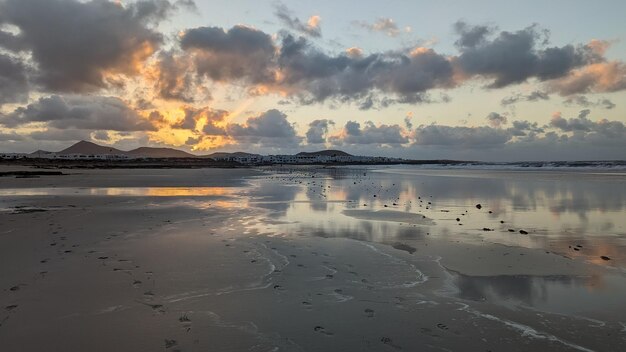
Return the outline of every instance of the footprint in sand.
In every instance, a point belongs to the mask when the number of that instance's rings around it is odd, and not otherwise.
[[[314,331],[325,335],[330,336],[334,335],[335,334],[331,332],[326,330],[324,327],[320,326],[316,326],[315,328],[314,326]]]
[[[166,308],[161,304],[154,304],[143,302],[138,302],[149,307],[155,312],[160,314],[164,314],[166,312]]]
[[[302,301],[302,305],[305,309],[310,310],[312,309],[312,303],[308,301]]]
[[[174,347],[178,345],[177,341],[172,339],[165,339],[164,342],[165,348],[168,349]]]
[[[445,324],[439,323],[436,325],[439,329],[443,330],[447,330],[449,329]]]
[[[17,305],[8,305],[10,306],[6,306],[5,309],[7,311],[11,311],[17,308],[19,306]]]
[[[364,310],[365,315],[369,318],[373,318],[375,315],[375,311],[371,309],[368,308]]]
[[[183,314],[183,315],[178,318],[180,319],[178,319],[182,327],[188,332],[191,330],[191,319],[186,315],[188,314]]]
[[[420,328],[421,333],[425,334],[432,337],[439,337],[439,335],[432,332],[432,329],[424,327]]]
[[[132,286],[137,289],[138,287],[139,289],[142,283],[142,281],[138,280],[134,280]]]
[[[393,348],[400,351],[401,347],[395,344],[394,344],[392,339],[388,337],[382,337],[380,341],[384,344]]]

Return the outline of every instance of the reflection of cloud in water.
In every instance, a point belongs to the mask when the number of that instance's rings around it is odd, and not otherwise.
[[[471,276],[452,271],[448,271],[453,275],[453,281],[458,289],[457,296],[464,299],[478,301],[485,301],[502,305],[521,305],[551,312],[566,314],[584,314],[590,312],[602,312],[602,314],[614,314],[618,317],[626,313],[626,308],[623,304],[623,293],[626,288],[623,278],[617,275],[589,276],[538,276],[516,275],[486,276]]]
[[[300,187],[291,185],[287,185],[271,182],[264,182],[259,186],[254,188],[250,191],[249,195],[255,203],[254,205],[261,208],[270,210],[271,212],[269,216],[277,218],[285,215],[287,211],[290,207],[292,202],[300,191]]]

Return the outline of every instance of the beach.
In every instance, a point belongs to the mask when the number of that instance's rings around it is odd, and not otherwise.
[[[61,169],[63,174],[26,177],[0,176],[0,351],[517,351],[626,351],[626,174],[609,170],[475,170],[401,166],[275,167],[252,168],[148,169]]]

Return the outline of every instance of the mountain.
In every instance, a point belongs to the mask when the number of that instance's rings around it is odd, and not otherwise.
[[[160,158],[194,158],[198,156],[183,151],[171,148],[160,148],[144,147],[140,147],[124,153],[132,157]]]
[[[65,154],[73,154],[96,155],[109,155],[114,154],[121,155],[125,154],[125,152],[115,148],[105,146],[101,146],[91,142],[81,141],[57,153],[62,155]]]
[[[338,150],[321,150],[323,151],[309,152],[301,152],[296,155],[305,156],[315,156],[319,155],[328,156],[334,157],[332,156],[352,156],[352,155],[342,151]]]
[[[244,157],[255,156],[259,154],[254,154],[242,152],[235,152],[231,153],[225,152],[217,152],[210,154],[201,156],[204,158],[215,158],[236,157]]]
[[[39,156],[43,156],[47,155],[54,154],[54,152],[52,152],[44,150],[38,150],[36,151],[31,153],[28,155]]]

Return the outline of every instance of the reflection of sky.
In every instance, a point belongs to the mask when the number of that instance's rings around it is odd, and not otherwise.
[[[626,291],[626,281],[619,275],[590,276],[586,277],[554,276],[526,276],[522,275],[510,276],[470,276],[459,273],[453,273],[455,286],[459,289],[458,296],[465,299],[480,301],[487,301],[498,304],[511,305],[520,304],[542,310],[565,314],[579,314],[585,316],[594,316],[600,319],[608,318],[604,314],[608,314],[614,318],[621,318],[626,316],[626,305],[624,305],[623,296]]]
[[[435,236],[472,233],[475,238],[497,243],[535,248],[563,249],[575,244],[584,245],[584,253],[594,257],[601,255],[618,255],[617,246],[623,246],[626,235],[626,176],[582,174],[578,173],[454,171],[446,170],[437,171],[401,169],[388,169],[384,172],[339,168],[322,170],[315,179],[307,174],[284,174],[277,181],[261,182],[252,194],[257,201],[254,205],[277,211],[274,216],[298,222],[300,227],[315,228],[327,233],[351,231],[360,223],[340,213],[349,208],[377,210],[384,209],[423,214],[435,220],[437,226],[429,231]],[[404,229],[396,223],[383,235],[374,231],[371,236],[390,239]],[[517,232],[520,228],[530,232],[530,236],[520,236]],[[479,203],[484,206],[480,212],[473,206]],[[582,255],[581,251],[572,251],[571,255]],[[491,232],[483,231],[484,226],[495,230]],[[507,231],[510,227],[515,230],[513,234]],[[463,227],[455,221],[458,216]],[[376,227],[384,226],[377,222]]]
[[[419,242],[428,237],[486,245],[496,243],[549,250],[572,257],[579,256],[598,264],[624,266],[626,260],[623,254],[626,249],[626,178],[622,176],[540,172],[497,173],[456,170],[428,171],[403,169],[401,174],[388,169],[383,172],[341,168],[328,170],[316,170],[315,177],[303,171],[287,172],[272,180],[258,179],[252,191],[251,205],[271,210],[280,224],[265,224],[264,230],[299,236],[340,237],[390,244]],[[587,312],[611,312],[612,306],[623,307],[622,297],[626,292],[626,281],[620,274],[606,275],[598,273],[585,277],[551,276],[513,276],[475,277],[454,273],[454,280],[459,289],[460,297],[473,300],[486,300],[501,304],[523,305],[553,312],[591,316]],[[344,215],[346,209],[398,211],[424,215],[434,220],[435,225],[426,226],[403,223],[398,220],[375,221]],[[608,263],[599,258],[606,254],[613,259]],[[530,235],[520,235],[519,229],[527,230]],[[583,246],[578,252],[572,249],[577,245]],[[495,231],[483,231],[484,226]],[[480,202],[482,209],[475,208]]]
[[[137,196],[160,197],[196,197],[219,196],[226,196],[234,194],[237,188],[221,187],[92,187],[60,187],[58,188],[28,188],[0,189],[0,196]]]

